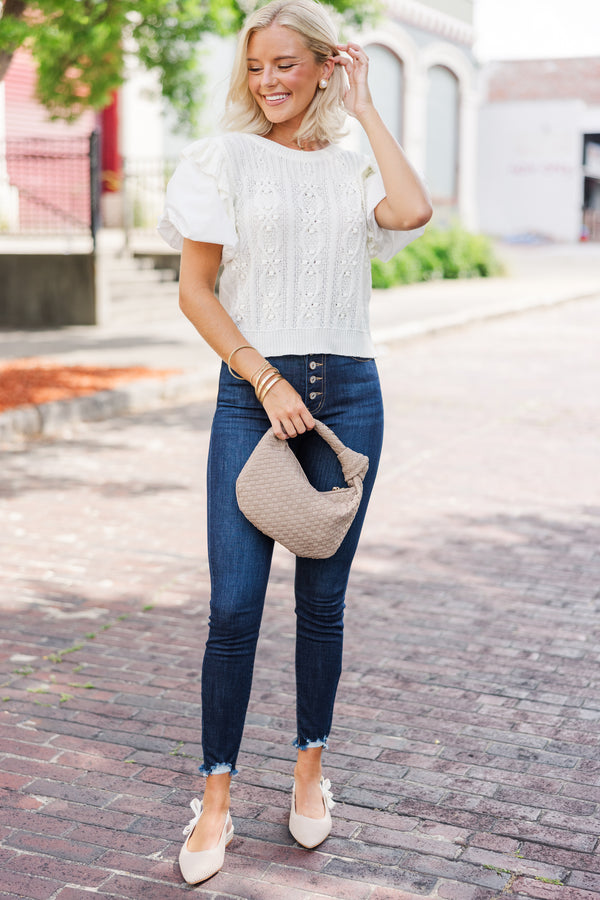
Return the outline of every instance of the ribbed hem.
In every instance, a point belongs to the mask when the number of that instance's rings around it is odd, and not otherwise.
[[[251,331],[245,327],[244,336],[264,357],[290,355],[327,354],[365,358],[375,357],[375,348],[369,332],[351,331],[343,331],[322,328],[314,329],[296,329],[265,332],[261,331]]]

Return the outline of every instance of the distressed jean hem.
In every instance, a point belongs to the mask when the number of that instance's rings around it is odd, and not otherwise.
[[[203,763],[199,768],[200,774],[204,776],[223,774],[228,773],[234,776],[238,774],[238,770],[233,768],[231,764],[227,763],[217,763],[207,768]]]
[[[310,748],[315,748],[320,747],[324,749],[328,749],[328,734],[322,738],[314,740],[307,740],[305,739],[301,740],[297,738],[293,741],[293,746],[300,750],[306,750]]]

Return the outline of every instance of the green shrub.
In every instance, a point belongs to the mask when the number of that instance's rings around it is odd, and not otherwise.
[[[384,263],[377,259],[372,261],[372,282],[374,288],[388,288],[393,286],[443,278],[451,279],[473,277],[487,277],[502,274],[502,266],[495,256],[491,242],[485,235],[470,233],[458,225],[454,225],[447,229],[431,227],[426,230],[423,236],[407,246],[404,250],[389,261]]]

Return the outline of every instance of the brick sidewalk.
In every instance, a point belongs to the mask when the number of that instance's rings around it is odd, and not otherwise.
[[[236,832],[222,872],[193,892],[210,898],[400,900],[428,897],[446,900],[592,900],[600,895],[600,678],[600,577],[599,373],[597,361],[600,301],[585,301],[403,344],[380,361],[388,410],[384,460],[348,597],[346,656],[327,768],[337,801],[332,837],[312,853],[295,846],[286,828],[293,759],[293,608],[290,594],[291,558],[277,551],[258,654],[254,687],[232,808]],[[188,804],[199,788],[198,678],[206,625],[208,583],[204,544],[204,469],[211,409],[195,405],[79,428],[70,439],[6,447],[2,457],[2,557],[0,567],[2,678],[0,732],[0,897],[80,899],[90,896],[168,900],[187,891],[174,863],[190,813]]]

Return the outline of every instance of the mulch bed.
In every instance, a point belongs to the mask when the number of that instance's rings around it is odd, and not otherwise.
[[[23,405],[38,404],[92,394],[101,391],[115,388],[127,382],[148,378],[166,377],[171,375],[178,374],[180,370],[152,369],[145,367],[111,367],[83,365],[68,365],[46,361],[39,358],[28,358],[12,360],[0,363],[0,412]]]

